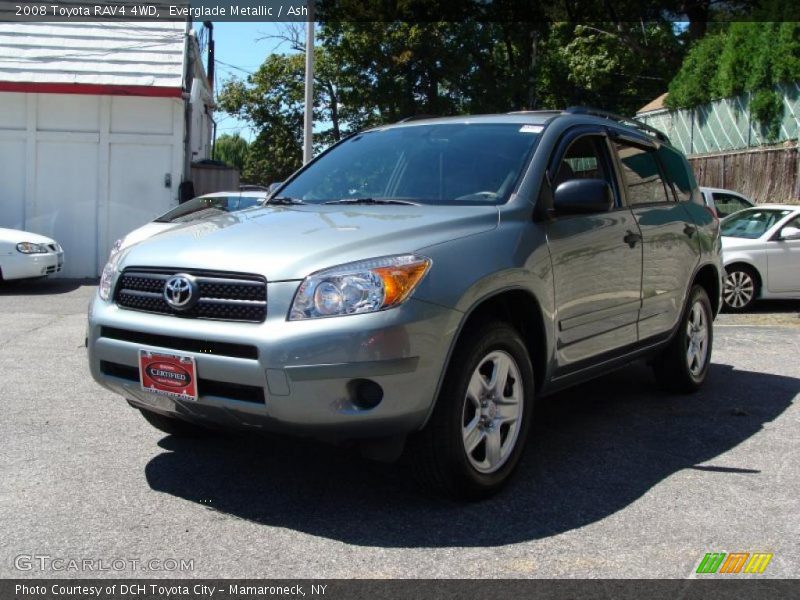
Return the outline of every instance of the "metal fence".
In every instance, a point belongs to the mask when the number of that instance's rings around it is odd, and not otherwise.
[[[713,153],[744,149],[798,139],[800,127],[800,82],[776,86],[775,91],[782,97],[784,110],[777,137],[770,139],[765,128],[754,119],[749,111],[750,93],[716,101],[690,109],[671,111],[665,109],[638,115],[639,119],[667,134],[673,145],[687,155]]]

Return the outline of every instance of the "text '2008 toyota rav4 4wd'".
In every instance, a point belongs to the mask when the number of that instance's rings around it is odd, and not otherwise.
[[[687,162],[658,131],[597,111],[570,109],[566,111],[414,120],[357,133],[327,150],[284,183],[263,207],[213,217],[164,232],[111,256],[89,314],[89,358],[94,379],[125,398],[156,427],[177,435],[210,426],[236,426],[358,441],[369,455],[404,455],[425,483],[452,496],[475,498],[496,491],[515,469],[529,430],[535,399],[639,358],[651,360],[658,381],[675,391],[691,392],[704,382],[710,362],[713,320],[720,302],[719,223],[706,209]]]

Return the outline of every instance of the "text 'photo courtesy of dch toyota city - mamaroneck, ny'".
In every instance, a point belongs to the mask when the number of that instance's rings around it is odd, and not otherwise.
[[[73,600],[520,599],[778,600],[800,597],[800,7],[789,0],[10,0],[0,0],[0,581],[0,600]]]

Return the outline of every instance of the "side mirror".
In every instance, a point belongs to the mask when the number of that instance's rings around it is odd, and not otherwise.
[[[277,190],[282,184],[284,182],[272,182],[268,187],[268,191],[270,194]]]
[[[556,214],[574,214],[607,212],[613,207],[614,203],[612,190],[608,182],[602,179],[573,179],[561,183],[555,190],[553,201],[553,207]]]
[[[794,240],[800,240],[800,228],[795,227],[791,226],[786,226],[781,229],[779,235],[779,240],[785,240],[783,241]]]

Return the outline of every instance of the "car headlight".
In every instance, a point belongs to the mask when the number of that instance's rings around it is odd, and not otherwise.
[[[47,253],[48,249],[46,245],[42,244],[39,244],[28,242],[17,243],[16,249],[21,253],[26,254],[32,254]]]
[[[298,290],[289,315],[289,320],[297,320],[374,312],[398,306],[408,298],[430,268],[431,260],[425,257],[414,255],[398,255],[349,263],[314,273],[305,279]]]
[[[117,271],[117,267],[120,257],[120,251],[123,241],[121,238],[114,243],[111,249],[108,261],[104,267],[98,288],[99,295],[102,300],[106,301],[110,298],[111,294],[114,277]]]

